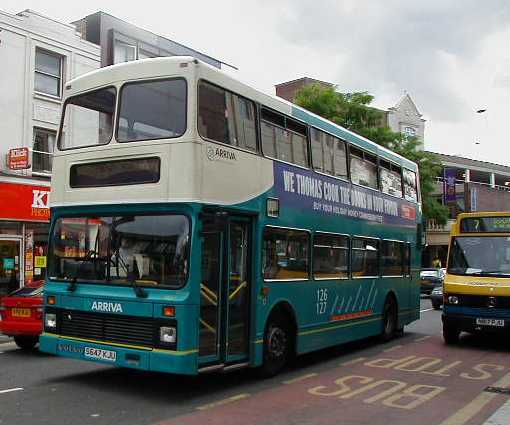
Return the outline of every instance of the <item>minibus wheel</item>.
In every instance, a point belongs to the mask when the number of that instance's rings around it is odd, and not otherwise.
[[[448,345],[453,345],[458,343],[460,338],[460,330],[457,328],[451,325],[444,323],[443,324],[443,336],[444,342]]]

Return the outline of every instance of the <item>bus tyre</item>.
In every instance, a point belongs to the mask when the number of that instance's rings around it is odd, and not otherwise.
[[[280,315],[273,315],[269,320],[267,324],[264,336],[263,359],[263,363],[259,370],[261,376],[267,378],[275,375],[285,366],[289,359],[291,354],[291,339],[290,327],[288,321]]]
[[[460,334],[460,330],[453,326],[448,324],[443,323],[443,336],[444,342],[448,345],[453,345],[458,343],[459,342]]]
[[[30,350],[34,349],[38,342],[38,337],[28,337],[16,336],[15,338],[14,336],[14,341],[18,347],[24,350]]]
[[[386,299],[383,311],[383,327],[381,335],[382,342],[387,342],[394,338],[396,334],[398,326],[397,305],[395,299],[390,296]]]

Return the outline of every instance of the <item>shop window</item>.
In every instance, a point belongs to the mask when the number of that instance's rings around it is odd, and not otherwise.
[[[61,97],[63,58],[62,56],[42,49],[37,48],[35,56],[35,71],[34,90],[39,93],[57,97]]]
[[[56,136],[56,132],[44,129],[34,128],[33,133],[32,167],[32,172],[45,173],[50,174],[52,171],[52,157],[54,150]]]

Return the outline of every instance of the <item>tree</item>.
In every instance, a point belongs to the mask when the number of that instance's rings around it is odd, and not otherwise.
[[[432,195],[436,182],[436,178],[441,174],[442,166],[436,155],[418,149],[419,142],[416,137],[408,137],[393,131],[383,124],[384,117],[382,112],[370,106],[375,97],[366,92],[341,93],[337,91],[335,87],[328,87],[318,84],[313,84],[304,87],[297,92],[295,99],[296,104],[345,128],[371,140],[378,144],[387,148],[418,164],[419,170],[423,212],[426,218],[433,219],[439,224],[445,224],[448,218],[448,209],[439,203]]]

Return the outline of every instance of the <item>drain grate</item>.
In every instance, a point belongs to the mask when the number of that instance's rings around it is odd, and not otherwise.
[[[489,386],[484,389],[485,392],[495,393],[500,394],[509,395],[510,397],[510,388],[496,387]]]

